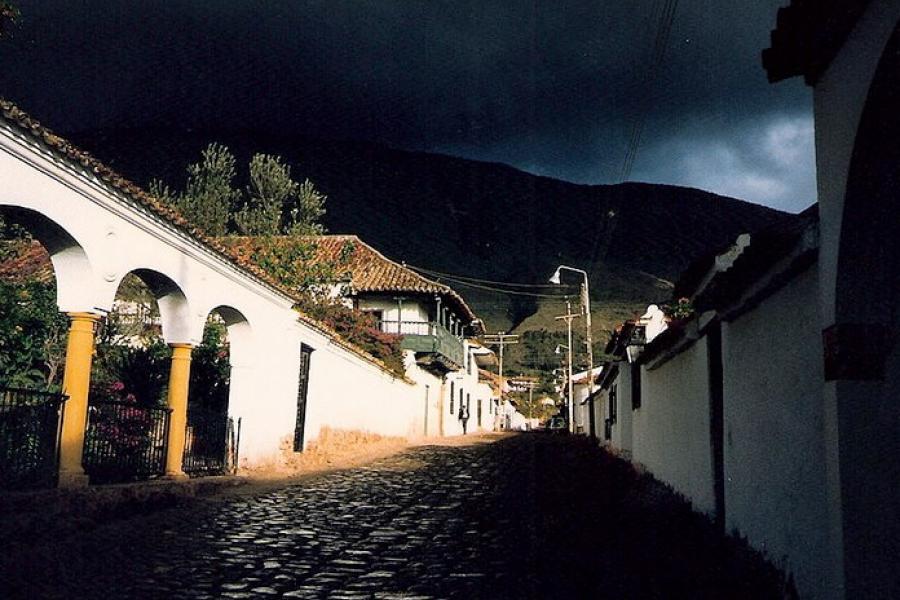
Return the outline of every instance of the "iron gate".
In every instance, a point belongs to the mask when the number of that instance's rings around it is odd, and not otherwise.
[[[121,401],[90,401],[83,456],[83,466],[92,483],[114,483],[153,478],[164,474],[169,422],[171,409],[163,407],[149,407]]]
[[[233,455],[234,424],[232,419],[218,411],[208,411],[192,408],[188,411],[183,462],[183,471],[190,476],[220,475],[232,472],[234,460]]]
[[[24,489],[54,486],[56,482],[61,416],[66,396],[60,394],[0,386],[0,489]]]

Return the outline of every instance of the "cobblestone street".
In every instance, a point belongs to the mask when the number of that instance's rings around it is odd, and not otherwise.
[[[694,515],[657,484],[580,439],[528,433],[465,446],[422,446],[364,467],[319,475],[276,488],[250,488],[139,516],[111,520],[101,526],[63,536],[3,541],[1,598],[243,598],[277,596],[297,598],[741,598],[778,597],[778,574],[737,542],[720,538],[707,521]]]

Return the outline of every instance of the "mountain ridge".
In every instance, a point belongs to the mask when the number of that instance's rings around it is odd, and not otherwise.
[[[355,234],[394,260],[438,272],[493,281],[545,283],[558,264],[566,264],[589,271],[596,338],[650,302],[668,299],[670,283],[695,259],[732,242],[737,235],[765,228],[792,217],[779,211],[697,189],[646,183],[594,184],[572,183],[529,173],[499,162],[486,163],[444,154],[417,152],[386,147],[375,143],[318,140],[240,132],[151,130],[119,130],[72,133],[68,138],[141,186],[158,177],[174,188],[183,188],[186,165],[199,159],[200,151],[212,141],[227,145],[236,156],[240,170],[257,151],[281,156],[291,165],[294,178],[310,178],[328,197],[324,224],[331,234]],[[558,330],[560,325],[551,318],[565,310],[562,299],[502,294],[446,280],[463,294],[491,331]],[[241,172],[236,183],[244,184],[247,174]],[[578,276],[564,282],[578,285]]]

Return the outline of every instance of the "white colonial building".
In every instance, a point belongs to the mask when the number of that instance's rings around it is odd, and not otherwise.
[[[63,388],[66,397],[58,467],[60,485],[81,485],[87,482],[83,461],[90,400],[91,363],[97,325],[111,310],[121,282],[130,273],[143,281],[156,300],[162,337],[172,350],[167,402],[169,408],[158,474],[183,478],[183,459],[188,422],[188,394],[192,349],[200,342],[207,317],[215,312],[228,328],[231,367],[228,415],[241,422],[239,454],[242,466],[276,464],[288,454],[304,450],[325,428],[407,437],[457,432],[459,399],[469,407],[471,429],[477,429],[478,406],[492,414],[490,394],[480,382],[472,347],[464,336],[478,325],[468,306],[447,286],[387,289],[380,300],[373,294],[370,309],[376,311],[388,295],[396,312],[384,306],[383,327],[390,328],[392,319],[404,330],[411,368],[406,376],[396,374],[379,361],[296,308],[298,296],[250,262],[185,221],[178,213],[48,130],[12,104],[0,100],[0,211],[5,219],[20,224],[46,249],[56,282],[57,304],[70,321]],[[408,296],[405,307],[396,297]]]
[[[483,325],[462,297],[450,287],[427,278],[388,258],[354,235],[326,235],[308,239],[316,243],[318,260],[331,261],[345,277],[340,292],[353,309],[372,315],[381,332],[400,336],[407,363],[406,376],[422,389],[421,434],[427,436],[460,435],[464,430],[462,417],[466,418],[466,432],[494,430],[497,394],[479,370],[496,364],[495,353],[477,341],[476,336],[483,334]]]

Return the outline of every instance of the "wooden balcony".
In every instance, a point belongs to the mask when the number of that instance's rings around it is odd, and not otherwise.
[[[464,352],[462,340],[454,335],[442,325],[436,322],[420,321],[381,321],[380,327],[383,332],[403,335],[401,347],[416,353],[417,359],[423,354],[421,362],[432,363],[436,360],[448,370],[454,370],[462,368],[464,364]]]

